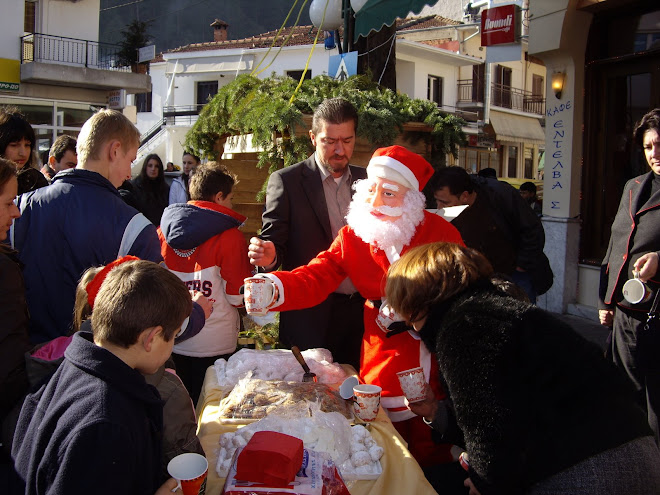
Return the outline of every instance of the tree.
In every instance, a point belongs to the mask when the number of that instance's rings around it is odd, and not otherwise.
[[[118,53],[120,66],[135,66],[138,62],[138,49],[148,45],[153,37],[147,32],[151,25],[151,21],[144,21],[134,20],[125,27],[121,32],[123,38],[120,44],[121,48]]]

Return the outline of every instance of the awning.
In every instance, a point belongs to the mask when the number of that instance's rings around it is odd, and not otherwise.
[[[533,117],[529,117],[490,110],[490,122],[495,132],[497,141],[518,142],[524,142],[530,144],[541,145],[545,145],[545,133],[540,124],[539,120]]]
[[[357,41],[360,36],[366,37],[372,30],[378,31],[385,25],[391,26],[397,18],[405,18],[410,11],[417,14],[427,5],[433,5],[437,1],[429,0],[368,0],[360,10],[355,15],[355,28],[354,41]]]

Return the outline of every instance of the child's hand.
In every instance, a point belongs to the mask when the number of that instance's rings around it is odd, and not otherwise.
[[[192,301],[197,303],[203,309],[206,320],[209,318],[212,312],[213,308],[212,302],[207,298],[200,292],[196,291],[190,291],[192,299]]]

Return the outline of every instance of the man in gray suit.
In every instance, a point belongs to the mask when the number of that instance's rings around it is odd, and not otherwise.
[[[358,115],[352,104],[342,98],[333,98],[324,101],[315,111],[309,136],[317,151],[305,161],[275,172],[270,177],[267,188],[266,204],[262,217],[262,232],[259,238],[251,238],[249,257],[252,264],[270,271],[280,266],[286,271],[306,264],[320,252],[328,248],[341,228],[346,224],[345,217],[353,193],[352,186],[356,180],[366,178],[366,169],[348,164],[355,146]],[[303,310],[284,312],[280,314],[280,342],[288,348],[295,344],[302,349],[321,347],[331,350],[335,362],[349,363],[359,370],[360,347],[364,329],[363,318],[363,300],[348,277],[333,294],[320,305]]]

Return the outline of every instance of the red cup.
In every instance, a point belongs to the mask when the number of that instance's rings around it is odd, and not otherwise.
[[[208,469],[208,460],[203,456],[196,453],[185,453],[174,457],[168,464],[167,469],[170,476],[177,480],[177,487],[174,492],[181,489],[184,495],[201,495],[205,494]]]

